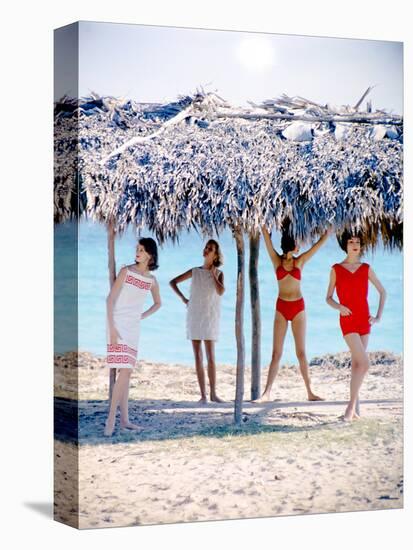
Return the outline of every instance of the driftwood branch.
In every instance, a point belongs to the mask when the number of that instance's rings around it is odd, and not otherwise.
[[[258,113],[230,112],[219,111],[216,116],[219,118],[242,118],[248,120],[257,120],[261,119],[293,121],[316,122],[339,122],[346,123],[369,124],[382,124],[403,125],[403,119],[399,116],[391,116],[383,117],[383,114],[369,116],[356,114],[344,115],[294,115],[266,113]]]
[[[136,136],[125,143],[113,151],[103,159],[100,162],[101,165],[105,164],[108,160],[114,156],[123,152],[128,148],[135,145],[140,144],[147,142],[163,133],[167,128],[176,124],[177,124],[183,120],[189,115],[191,110],[191,106],[189,106],[174,117],[165,122],[158,130],[149,135],[143,137],[141,136]]]
[[[360,99],[353,108],[357,111],[359,107],[364,100],[365,98],[371,91],[374,87],[375,86],[370,86],[372,87],[368,87],[366,91],[364,93]]]

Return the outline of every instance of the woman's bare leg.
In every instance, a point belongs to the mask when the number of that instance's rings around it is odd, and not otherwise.
[[[355,416],[355,410],[360,388],[369,367],[369,360],[366,351],[366,341],[363,342],[362,337],[356,333],[351,333],[344,336],[344,338],[351,352],[351,371],[350,394],[350,400],[344,414],[344,420],[351,421]]]
[[[360,337],[365,350],[367,351],[368,342],[369,338],[369,334],[365,334],[367,335],[363,335]],[[360,417],[360,413],[359,396],[358,396],[355,409],[354,418],[359,419]]]
[[[273,335],[273,350],[267,378],[266,386],[264,392],[260,398],[253,402],[265,402],[270,400],[272,386],[279,369],[279,364],[281,359],[284,341],[288,326],[288,322],[280,312],[276,311],[274,322]]]
[[[121,424],[129,421],[128,405],[129,389],[131,370],[129,369],[122,369],[122,374],[125,378],[125,384],[126,388],[122,395],[122,397],[119,406],[120,410],[120,414]]]
[[[116,419],[116,415],[117,409],[121,404],[124,399],[125,394],[128,395],[130,372],[124,372],[130,369],[119,369],[119,373],[116,380],[115,384],[113,388],[112,396],[109,413],[106,423],[104,433],[105,436],[111,436],[113,433]]]
[[[367,348],[369,339],[369,334],[365,334],[365,335],[360,336],[360,338],[362,342],[364,348],[367,352]]]
[[[207,360],[208,368],[208,374],[210,389],[210,399],[214,402],[223,403],[224,401],[217,396],[216,389],[216,375],[215,352],[215,342],[211,340],[205,340],[204,342]]]
[[[125,383],[126,389],[122,396],[122,399],[120,405],[120,428],[126,428],[132,430],[141,430],[141,427],[129,421],[129,416],[128,403],[130,382],[130,378],[132,373],[132,369],[122,369],[122,371],[127,371],[124,376],[127,378],[127,383]]]
[[[305,311],[302,311],[296,315],[291,322],[292,330],[295,342],[296,355],[299,363],[300,371],[304,381],[309,401],[322,401],[323,399],[312,392],[309,371],[309,367],[306,355],[305,348],[306,320],[306,315]]]
[[[202,342],[201,340],[192,340],[192,344],[194,353],[195,361],[196,372],[199,386],[201,395],[201,399],[199,400],[202,404],[207,402],[206,392],[205,375],[203,365]]]

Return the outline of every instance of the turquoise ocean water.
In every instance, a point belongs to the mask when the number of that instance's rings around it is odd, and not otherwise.
[[[181,236],[179,244],[168,243],[159,249],[159,268],[155,273],[160,285],[162,308],[152,316],[142,321],[139,357],[149,360],[193,365],[191,344],[185,337],[185,306],[171,290],[168,283],[171,278],[194,266],[203,265],[202,250],[205,241],[194,231]],[[107,262],[106,230],[103,225],[82,221],[79,227],[79,349],[101,355],[105,355],[105,301],[109,288]],[[302,288],[307,310],[307,354],[309,359],[317,355],[347,350],[339,328],[337,312],[325,304],[325,297],[331,264],[343,260],[343,254],[333,236],[305,267],[303,273]],[[402,334],[403,326],[403,258],[400,252],[389,252],[379,249],[373,254],[366,254],[364,260],[371,264],[387,291],[387,302],[381,323],[373,326],[369,346],[369,350],[385,350],[401,353],[403,344]],[[236,364],[236,347],[234,325],[236,281],[236,254],[235,243],[230,232],[224,232],[219,239],[225,258],[224,270],[226,291],[222,299],[221,322],[221,335],[216,347],[216,362]],[[277,292],[276,278],[262,240],[260,250],[259,273],[262,325],[262,362],[265,366],[271,357],[274,308]],[[133,263],[136,240],[136,236],[132,229],[116,240],[116,253],[117,271],[124,264]],[[60,243],[57,262],[64,263],[70,241],[64,237],[70,233],[70,223],[55,227]],[[246,363],[250,364],[251,334],[248,277],[246,276],[245,334],[246,340]],[[296,363],[293,338],[289,329],[286,339],[282,363]],[[379,296],[370,284],[369,299],[371,312],[375,314]],[[56,344],[58,353],[66,351],[63,337],[57,335]],[[184,293],[189,294],[189,282],[185,282],[181,287]],[[59,289],[71,285],[69,281],[62,280]],[[274,234],[274,246],[279,247],[279,235]],[[65,309],[64,296],[57,307]],[[148,295],[146,307],[150,306],[152,296]],[[60,277],[66,277],[63,269]],[[142,236],[151,236],[148,232]]]

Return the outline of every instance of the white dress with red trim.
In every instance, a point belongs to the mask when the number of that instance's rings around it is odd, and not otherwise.
[[[119,334],[118,344],[110,344],[109,335],[109,330],[107,330],[107,366],[113,368],[137,368],[137,363],[138,347],[139,341],[141,316],[145,299],[152,284],[152,279],[127,268],[126,276],[114,306],[113,313],[114,323],[115,327]]]

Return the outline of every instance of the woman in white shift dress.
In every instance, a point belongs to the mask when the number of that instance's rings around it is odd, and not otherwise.
[[[216,402],[224,402],[217,396],[216,388],[215,342],[219,335],[220,299],[225,290],[224,285],[224,273],[217,268],[223,264],[222,254],[218,243],[211,238],[206,244],[203,251],[204,262],[203,266],[192,268],[171,280],[169,284],[187,306],[187,338],[192,341],[197,375],[201,396],[200,403],[206,403],[207,399],[202,347],[202,340],[204,344],[208,368],[208,376],[210,388],[210,400]],[[178,284],[191,278],[190,298],[188,300],[178,288]]]
[[[137,247],[135,259],[136,263],[122,268],[107,298],[107,367],[119,369],[117,378],[113,390],[109,413],[106,423],[104,434],[109,437],[113,434],[116,418],[117,409],[120,408],[120,427],[139,431],[139,426],[130,422],[128,412],[128,399],[130,376],[132,371],[137,365],[137,360],[140,329],[140,321],[157,311],[161,305],[158,284],[155,277],[149,273],[158,268],[158,256],[156,242],[150,238],[141,238]],[[153,306],[142,312],[145,299],[150,290],[153,300]]]

